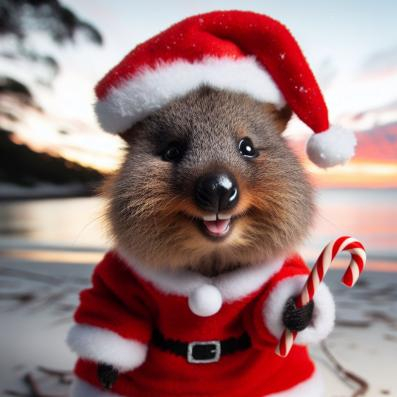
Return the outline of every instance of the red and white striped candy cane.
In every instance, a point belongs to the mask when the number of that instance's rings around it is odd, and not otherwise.
[[[342,251],[348,251],[351,255],[351,261],[342,279],[343,284],[350,288],[354,286],[364,268],[366,260],[366,254],[365,249],[359,241],[352,237],[345,236],[337,239],[326,246],[320,255],[315,264],[301,293],[296,297],[295,302],[297,308],[301,308],[310,302],[313,298],[320,284],[323,280],[335,257]],[[293,345],[295,339],[298,333],[285,329],[281,337],[278,345],[275,353],[281,357],[286,357],[289,353]]]

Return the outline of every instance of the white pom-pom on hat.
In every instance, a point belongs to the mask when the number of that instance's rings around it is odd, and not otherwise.
[[[355,152],[355,148],[357,144],[357,140],[353,131],[344,128],[339,126],[334,126],[325,131],[313,134],[308,141],[306,149],[309,159],[318,166],[325,169],[331,167],[344,164],[354,156]]]
[[[207,284],[205,284],[195,289],[190,295],[188,302],[189,307],[192,312],[197,315],[202,317],[206,317],[211,316],[217,313],[221,309],[223,302],[222,296],[219,290],[215,286]]]

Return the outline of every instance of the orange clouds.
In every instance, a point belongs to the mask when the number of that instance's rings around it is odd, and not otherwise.
[[[316,186],[321,187],[344,187],[377,188],[388,188],[397,187],[397,162],[391,163],[376,163],[359,160],[355,160],[344,166],[326,170],[321,170],[311,165],[307,167],[311,177]]]
[[[356,132],[358,143],[355,159],[343,166],[331,168],[327,170],[323,170],[310,163],[305,156],[305,144],[303,139],[290,142],[291,146],[305,164],[316,186],[325,187],[359,187],[376,188],[397,187],[397,122],[374,127],[366,131]]]

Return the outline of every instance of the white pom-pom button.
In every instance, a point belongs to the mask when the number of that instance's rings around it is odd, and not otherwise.
[[[222,296],[220,292],[217,288],[212,285],[205,284],[197,288],[190,294],[188,302],[189,307],[192,312],[198,316],[205,317],[211,316],[217,313],[221,309],[223,301],[222,300]]]
[[[334,126],[326,131],[312,135],[309,140],[306,148],[308,156],[313,163],[322,168],[328,168],[337,165],[341,165],[345,163],[353,157],[355,153],[355,149],[357,142],[353,131],[348,130],[338,126]]]

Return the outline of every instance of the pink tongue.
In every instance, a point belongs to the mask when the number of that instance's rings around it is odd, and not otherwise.
[[[211,233],[219,235],[219,234],[223,234],[227,229],[228,226],[230,222],[230,220],[218,220],[214,221],[204,221],[204,223],[207,228]]]

